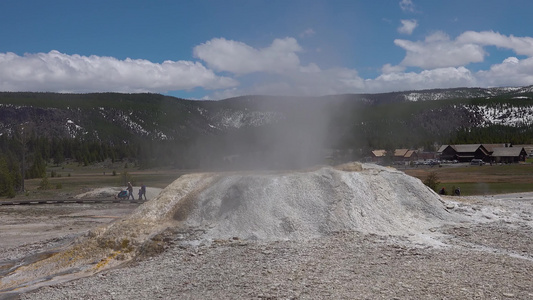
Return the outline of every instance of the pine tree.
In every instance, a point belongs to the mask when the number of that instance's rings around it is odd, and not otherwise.
[[[6,160],[4,156],[0,157],[0,196],[4,196],[13,197],[15,196],[15,179],[13,175],[10,171]]]

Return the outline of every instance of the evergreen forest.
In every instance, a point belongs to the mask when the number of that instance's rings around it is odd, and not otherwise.
[[[307,99],[258,96],[248,96],[216,101],[193,101],[154,94],[119,94],[113,93],[87,94],[19,93],[0,93],[0,196],[12,196],[22,189],[22,179],[46,177],[46,165],[60,165],[68,161],[87,166],[104,160],[133,162],[141,168],[168,167],[183,169],[241,168],[298,168],[318,163],[337,162],[365,159],[373,149],[408,148],[434,152],[441,144],[467,144],[492,143],[533,144],[533,97],[532,92],[504,94],[493,97],[450,97],[446,99],[419,101],[404,101],[401,93],[366,95],[342,95]]]

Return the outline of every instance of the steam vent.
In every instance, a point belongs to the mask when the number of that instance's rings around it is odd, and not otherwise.
[[[319,237],[337,231],[356,231],[381,235],[417,236],[445,223],[460,221],[458,216],[446,209],[440,197],[428,188],[419,180],[394,169],[367,164],[352,163],[335,167],[324,167],[311,170],[283,172],[247,172],[201,173],[184,175],[165,188],[157,197],[139,206],[130,216],[103,227],[93,230],[68,247],[57,252],[45,259],[18,268],[1,280],[0,290],[23,289],[30,281],[32,285],[68,280],[74,273],[77,277],[91,275],[99,271],[122,264],[140,255],[149,255],[163,250],[164,236],[171,238],[181,232],[193,231],[198,233],[191,243],[206,242],[223,239],[258,240],[265,241],[306,239]]]

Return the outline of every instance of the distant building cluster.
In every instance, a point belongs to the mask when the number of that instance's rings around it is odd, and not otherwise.
[[[388,155],[387,151],[381,149],[373,150],[370,160],[376,163],[382,163],[387,161],[399,164],[404,164],[422,162],[427,162],[430,164],[434,162],[468,162],[477,161],[481,164],[486,163],[517,163],[525,161],[528,156],[533,154],[533,145],[492,144],[458,144],[454,145],[443,145],[435,152],[424,152],[419,150],[401,149],[395,149],[393,155]]]

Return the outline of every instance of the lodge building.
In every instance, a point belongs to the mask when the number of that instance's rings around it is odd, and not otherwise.
[[[402,149],[395,149],[393,157],[394,162],[403,163],[415,162],[421,160],[437,160],[446,161],[469,162],[473,159],[480,159],[487,163],[514,163],[523,162],[529,155],[533,155],[533,145],[492,144],[457,144],[453,145],[442,145],[437,152],[424,152],[416,150]],[[386,150],[373,150],[371,154],[371,161],[378,163],[382,163],[387,155]]]

